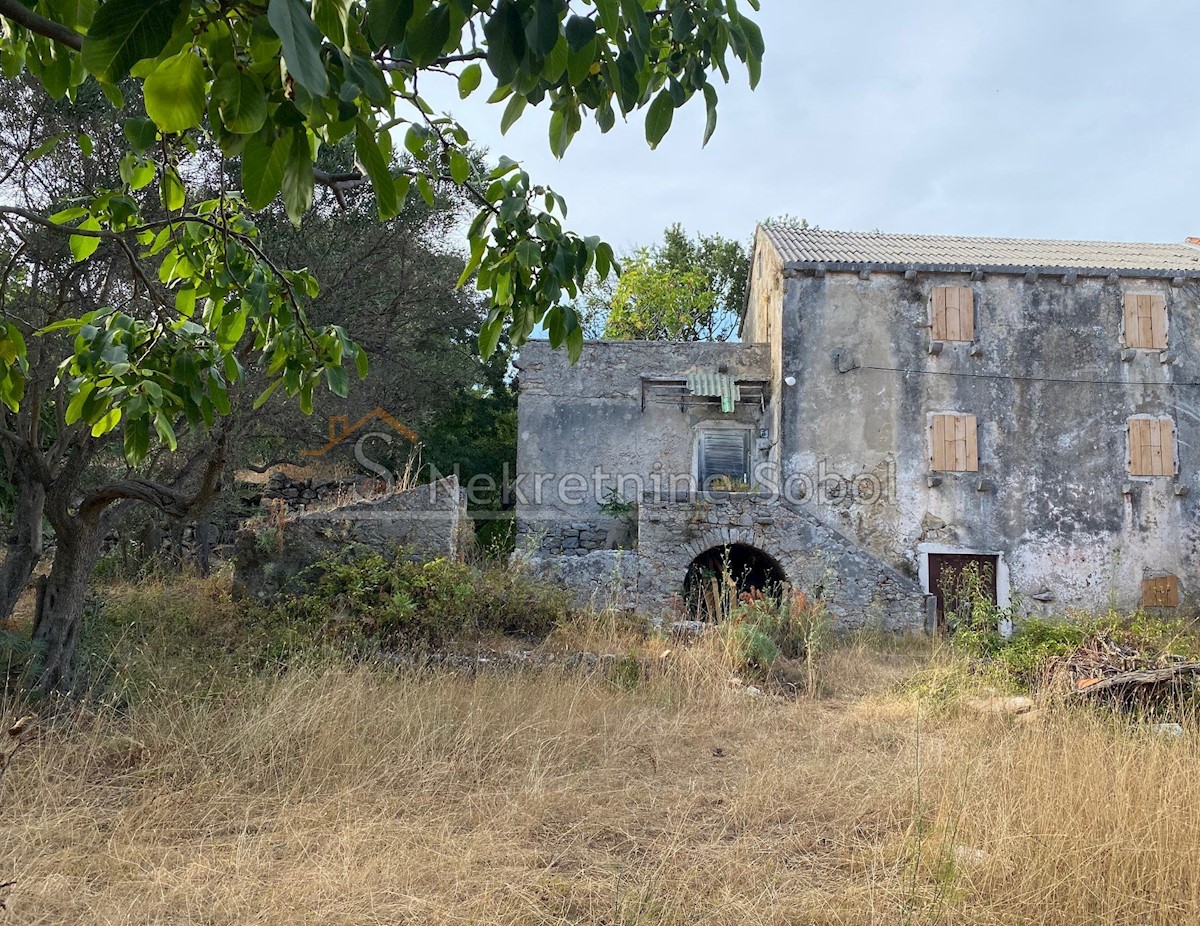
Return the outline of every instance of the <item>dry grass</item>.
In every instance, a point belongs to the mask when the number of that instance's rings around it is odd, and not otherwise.
[[[0,881],[16,878],[7,916],[12,923],[336,923],[621,924],[970,923],[1125,924],[1190,922],[1200,913],[1200,746],[1195,738],[1165,739],[1092,717],[1043,712],[1034,723],[967,712],[944,682],[962,669],[924,643],[885,646],[859,640],[839,647],[822,662],[822,697],[789,701],[732,690],[715,651],[678,647],[633,689],[567,672],[479,677],[318,668],[177,692],[155,685],[124,708],[82,707],[44,728],[0,783]],[[921,670],[934,682],[905,686],[899,684]]]

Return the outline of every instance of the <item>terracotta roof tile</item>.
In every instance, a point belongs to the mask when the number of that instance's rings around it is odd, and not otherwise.
[[[857,232],[765,226],[765,234],[778,250],[785,264],[809,267],[823,265],[828,269],[862,269],[989,270],[993,272],[1023,272],[1029,270],[1097,272],[1145,272],[1155,275],[1200,275],[1200,246],[1190,243],[1169,244],[1047,240]]]

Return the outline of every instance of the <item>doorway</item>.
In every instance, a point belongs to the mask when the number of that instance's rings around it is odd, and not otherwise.
[[[1000,603],[999,586],[1000,563],[998,554],[958,553],[931,553],[927,553],[927,579],[926,590],[936,598],[937,618],[937,632],[942,633],[953,632],[947,615],[961,614],[969,607],[973,596],[980,595],[996,604]]]

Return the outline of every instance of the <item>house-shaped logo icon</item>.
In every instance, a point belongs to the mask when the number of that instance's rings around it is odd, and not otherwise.
[[[418,443],[418,435],[412,430],[380,407],[377,407],[351,425],[347,416],[329,416],[329,440],[321,447],[314,450],[303,450],[300,456],[309,457],[322,457],[343,443],[353,435],[361,431],[367,425],[376,420],[413,443]]]

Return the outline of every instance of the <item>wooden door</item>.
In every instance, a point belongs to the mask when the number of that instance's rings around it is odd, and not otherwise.
[[[946,624],[947,611],[961,610],[966,602],[957,600],[963,596],[964,570],[973,568],[979,577],[979,592],[988,597],[994,604],[998,599],[997,572],[998,556],[977,554],[932,554],[928,555],[929,592],[937,598],[937,623],[939,632],[953,631]]]

